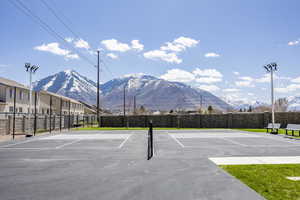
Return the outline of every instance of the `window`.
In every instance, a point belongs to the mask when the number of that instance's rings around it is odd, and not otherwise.
[[[43,107],[42,110],[42,114],[46,113],[45,112]]]
[[[47,114],[49,114],[49,109],[47,109]]]
[[[23,111],[22,107],[19,107],[19,113],[22,113]]]
[[[10,106],[9,108],[9,112],[13,112],[14,111],[13,106]]]
[[[23,91],[20,90],[19,93],[19,99],[22,100],[23,98]]]
[[[13,89],[11,87],[9,90],[9,97],[12,98],[13,98]]]

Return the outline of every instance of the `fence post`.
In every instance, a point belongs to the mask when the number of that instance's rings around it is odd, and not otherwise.
[[[50,95],[50,117],[49,124],[50,132],[51,134],[52,124],[52,95]]]
[[[13,110],[14,108],[13,115],[13,140],[15,137],[15,121],[16,107],[16,87],[14,87],[14,103]]]
[[[55,130],[56,126],[56,115],[54,115],[53,118],[53,130]]]
[[[70,115],[71,103],[69,99],[69,114],[68,119],[69,117],[68,122],[68,130],[70,130],[70,124],[71,116]]]
[[[232,114],[233,115],[232,113],[228,113],[227,116],[227,128],[233,128],[233,123],[232,116],[233,118]]]
[[[22,129],[23,133],[26,133],[26,117],[27,116],[23,115],[22,120]],[[29,126],[29,123],[27,128],[29,128],[30,124]]]
[[[35,96],[34,109],[34,137],[36,135],[37,123],[37,92],[35,92]]]
[[[62,104],[63,102],[61,97],[60,100],[60,126],[59,127],[61,133],[62,125]]]

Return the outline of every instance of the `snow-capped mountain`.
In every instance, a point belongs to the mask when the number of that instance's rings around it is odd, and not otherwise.
[[[133,103],[134,95],[136,98],[136,104],[137,108],[143,105],[146,109],[153,110],[164,110],[168,111],[172,109],[182,109],[187,110],[199,108],[201,103],[204,108],[211,105],[214,109],[225,110],[230,107],[226,102],[206,91],[193,88],[185,84],[177,82],[172,82],[157,78],[153,76],[142,74],[131,74],[133,75],[128,75],[108,81],[100,86],[101,96],[100,102],[102,107],[113,110],[122,110],[124,91],[125,88],[126,104],[127,108],[133,110]],[[63,95],[92,104],[95,104],[96,100],[96,83],[89,79],[72,70],[67,70],[45,78],[35,83],[34,90],[46,90]]]
[[[133,75],[127,75],[121,78],[111,80],[102,85],[101,88],[103,95],[103,103],[105,107],[112,109],[117,109],[122,107],[123,103],[123,93],[125,88],[127,105],[132,108],[134,96],[136,97],[137,107],[142,105],[148,109],[155,110],[161,110],[182,109],[187,110],[200,108],[201,100],[202,97],[202,106],[205,107],[212,105],[215,109],[225,110],[230,107],[227,103],[217,97],[206,91],[193,88],[185,84],[177,82],[172,82],[157,78],[153,76],[141,74],[135,74]]]
[[[237,100],[223,98],[224,100],[225,101],[230,105],[236,110],[240,110],[240,109],[244,110],[245,109],[249,109],[250,106],[252,109],[255,108],[262,106],[268,106],[270,105],[264,102],[256,101]]]
[[[95,103],[96,99],[97,84],[93,81],[81,75],[75,71],[73,70],[67,70],[60,72],[53,75],[49,76],[34,83],[34,90],[38,91],[40,90],[44,90],[62,95],[79,100],[84,101],[91,104]]]
[[[288,107],[287,110],[290,111],[299,111],[300,109],[300,97],[298,96],[291,96],[287,98],[288,103]]]

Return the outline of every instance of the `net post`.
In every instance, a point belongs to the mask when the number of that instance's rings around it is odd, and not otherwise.
[[[148,149],[147,156],[147,160],[150,160],[153,156],[153,124],[151,119],[149,122],[148,140]]]

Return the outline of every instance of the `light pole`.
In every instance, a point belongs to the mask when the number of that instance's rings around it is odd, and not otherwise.
[[[99,89],[100,85],[100,63],[99,65],[100,61],[99,57],[100,52],[101,51],[97,50],[97,119],[98,127],[100,127],[101,126],[100,121],[99,113],[100,105],[99,106],[100,102],[99,96],[100,94],[100,90],[99,92],[100,88]]]
[[[272,133],[274,134],[275,132],[274,127],[275,119],[275,115],[274,111],[275,113],[274,97],[274,90],[273,77],[274,71],[277,71],[277,65],[275,62],[268,64],[263,67],[265,68],[267,72],[271,73],[271,96],[272,112]]]
[[[40,66],[32,65],[29,63],[25,63],[26,72],[30,73],[29,74],[29,88],[30,92],[29,93],[29,103],[28,120],[28,131],[31,132],[31,113],[32,109],[31,111],[32,103],[32,75],[36,72],[39,67]]]

